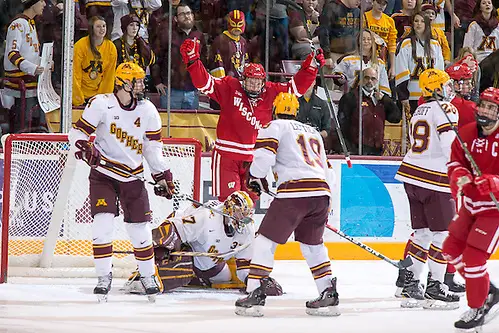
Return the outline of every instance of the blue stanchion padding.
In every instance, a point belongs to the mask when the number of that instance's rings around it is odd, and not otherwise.
[[[392,237],[394,229],[394,212],[393,201],[385,185],[399,183],[394,178],[399,165],[354,164],[352,168],[348,168],[346,164],[342,164],[341,181],[340,218],[341,231],[353,237]]]

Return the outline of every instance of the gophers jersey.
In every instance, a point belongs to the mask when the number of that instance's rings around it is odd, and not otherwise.
[[[102,94],[90,99],[81,117],[75,124],[69,136],[72,147],[77,140],[87,140],[90,135],[95,133],[96,137],[94,143],[102,158],[108,165],[97,168],[96,170],[117,180],[125,182],[137,180],[119,170],[125,170],[131,173],[139,175],[143,172],[143,156],[145,157],[153,174],[165,171],[168,167],[163,157],[161,137],[162,123],[156,107],[148,100],[143,100],[135,103],[129,108],[122,106],[114,94]]]
[[[347,79],[348,85],[351,89],[358,81],[361,64],[359,55],[349,55],[342,58],[341,59],[334,69],[334,74],[343,74]],[[378,72],[378,87],[379,91],[391,96],[391,91],[388,79],[385,62],[378,58],[378,65],[373,64],[370,59],[368,62],[363,61],[363,69],[370,67],[377,68]]]
[[[265,127],[259,131],[255,147],[254,158],[250,168],[250,173],[253,177],[265,178],[271,166],[277,183],[277,198],[289,198],[321,196],[325,195],[330,196],[330,189],[327,181],[329,169],[322,138],[318,131],[312,127],[294,120],[277,119],[272,121]]]
[[[400,181],[436,191],[450,193],[449,181],[447,175],[447,163],[450,157],[451,145],[455,138],[455,134],[445,116],[435,100],[418,106],[410,121],[410,138],[411,148],[404,158],[395,178]],[[448,102],[440,102],[443,108],[454,126],[457,126],[458,120],[458,112],[455,106]]]
[[[418,100],[421,95],[421,91],[419,87],[419,75],[428,68],[432,68],[444,70],[444,63],[442,51],[439,42],[433,39],[430,41],[431,45],[431,56],[429,57],[425,55],[423,45],[418,41],[416,41],[416,59],[413,58],[411,40],[410,38],[406,38],[398,45],[395,63],[396,77],[395,79],[397,87],[407,81],[408,81],[407,89],[409,93],[408,100]]]
[[[479,24],[475,21],[470,23],[470,24],[466,33],[464,37],[463,47],[469,47],[475,52],[476,56],[478,62],[480,62],[493,52],[499,47],[498,41],[499,37],[499,26],[493,29],[491,33],[487,36],[483,31]]]
[[[489,135],[484,135],[481,128],[474,123],[470,123],[460,129],[459,133],[482,174],[486,174],[499,175],[499,128]],[[495,204],[489,195],[481,195],[478,191],[475,186],[471,186],[464,192],[463,205],[472,215],[490,215],[497,216],[499,213]],[[452,145],[451,156],[448,166],[448,174],[451,175],[454,170],[459,167],[463,167],[470,171],[475,177],[477,176],[464,152],[462,146],[456,139]]]
[[[22,14],[15,17],[8,27],[6,37],[5,43],[4,66],[6,78],[18,78],[24,81],[26,89],[26,98],[37,97],[36,87],[37,89],[37,78],[34,74],[36,69],[40,64],[41,59],[40,54],[40,45],[34,20]],[[18,84],[7,81],[5,81],[5,94],[20,98],[20,89]]]
[[[432,27],[438,28],[444,32],[445,32],[445,11],[444,13],[445,5],[445,0],[434,0],[434,5],[437,10],[436,16],[433,22],[432,23]]]
[[[231,256],[227,256],[226,259],[233,257],[240,259],[250,260],[252,253],[252,242],[255,236],[254,223],[249,224],[244,227],[241,233],[236,232],[232,238],[226,235],[224,224],[224,216],[213,212],[209,209],[202,207],[195,207],[191,206],[181,212],[176,212],[173,217],[167,219],[174,224],[182,242],[190,245],[193,250],[197,252],[220,253],[226,252],[247,244],[251,245]],[[201,270],[207,270],[215,266],[220,259],[216,258],[202,257],[194,257],[194,265]],[[208,202],[207,205],[222,212],[224,204],[218,201],[214,200]]]
[[[119,38],[123,35],[121,24],[121,18],[131,13],[136,15],[140,20],[141,22],[138,36],[144,38],[147,42],[148,38],[148,27],[150,15],[153,12],[161,8],[162,4],[161,0],[130,0],[125,3],[116,0],[117,3],[113,3],[114,22],[111,34],[111,40],[115,40]]]

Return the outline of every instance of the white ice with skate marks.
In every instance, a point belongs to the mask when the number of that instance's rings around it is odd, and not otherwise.
[[[65,332],[120,333],[155,332],[238,333],[290,332],[302,333],[316,331],[340,333],[416,333],[436,332],[440,333],[455,332],[453,324],[466,309],[465,299],[461,299],[461,308],[453,311],[433,311],[418,309],[400,309],[400,300],[393,297],[397,270],[382,261],[332,261],[333,274],[338,277],[341,317],[313,317],[305,314],[305,301],[317,297],[317,291],[305,261],[277,261],[272,275],[282,286],[286,294],[281,297],[268,297],[263,318],[251,318],[236,316],[234,312],[234,301],[242,295],[235,291],[194,290],[190,289],[158,296],[155,304],[148,303],[146,296],[126,295],[119,290],[126,281],[114,280],[107,304],[98,304],[92,291],[97,279],[65,279],[11,278],[8,284],[0,285],[0,332],[17,333]],[[499,283],[499,262],[490,261],[489,272],[494,281]],[[483,327],[483,333],[499,333],[499,318]]]

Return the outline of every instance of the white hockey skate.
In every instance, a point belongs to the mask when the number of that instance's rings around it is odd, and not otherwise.
[[[111,289],[112,278],[112,274],[111,272],[107,275],[98,277],[98,282],[96,287],[94,288],[93,292],[96,296],[97,294],[98,302],[101,303],[107,302],[107,298],[108,294]]]
[[[149,302],[154,303],[155,303],[157,294],[161,292],[156,282],[155,276],[146,277],[142,276],[140,278],[140,282],[141,282],[143,286]]]

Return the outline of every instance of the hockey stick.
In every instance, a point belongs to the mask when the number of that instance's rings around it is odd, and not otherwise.
[[[400,269],[405,269],[413,264],[411,257],[406,257],[405,259],[398,261],[393,260],[389,258],[354,238],[347,235],[341,231],[327,224],[326,223],[326,228],[332,231],[341,237],[347,240],[368,252],[373,255],[383,260]],[[268,190],[267,194],[274,198],[276,197],[276,194]]]
[[[444,114],[451,128],[455,133],[460,145],[463,150],[473,169],[477,176],[481,176],[482,175],[481,171],[472,156],[465,143],[462,139],[456,126],[454,125],[444,109],[443,108],[439,100],[441,97],[437,92],[433,91],[433,95],[439,107]],[[497,199],[493,193],[489,192],[490,197],[493,202],[499,211],[499,203]]]
[[[224,258],[230,255],[232,255],[241,251],[247,248],[250,244],[251,243],[249,243],[239,246],[234,249],[225,252],[219,253],[203,252],[177,251],[169,253],[169,255],[174,255],[198,257]],[[134,254],[134,251],[113,251],[114,254]]]
[[[186,195],[177,195],[178,198],[187,200],[199,206],[201,206],[227,218],[234,220],[237,222],[245,225],[253,222],[253,219],[249,217],[245,217],[240,220],[230,215],[218,210],[214,209],[207,205],[193,199]],[[159,187],[162,186],[157,183],[148,180],[143,177],[133,174],[126,170],[121,169],[117,169],[117,171],[122,172],[145,183],[152,185],[155,187]],[[101,160],[100,163],[101,166],[107,166],[116,169],[114,166]]]
[[[333,119],[340,144],[344,154],[346,162],[349,168],[352,168],[352,163],[350,158],[350,154],[347,148],[340,126],[337,116],[333,109],[332,99],[330,95],[329,91],[325,83],[325,78],[323,68],[319,65],[319,73],[321,80],[322,87],[325,91],[326,96],[327,100],[327,105],[328,109],[331,119]],[[277,3],[285,5],[300,12],[309,40],[312,41],[313,37],[308,26],[306,16],[303,8],[292,0],[277,0]],[[311,48],[315,55],[316,53],[315,44],[311,43]]]

